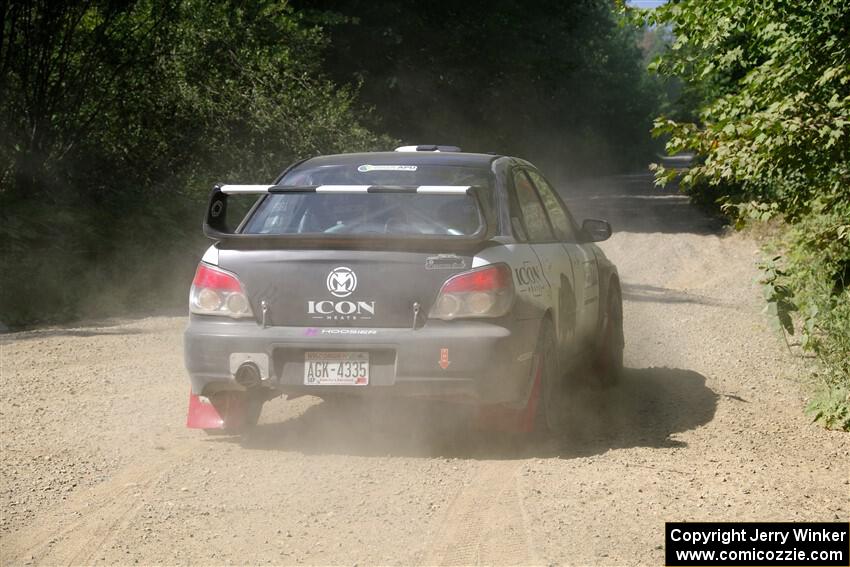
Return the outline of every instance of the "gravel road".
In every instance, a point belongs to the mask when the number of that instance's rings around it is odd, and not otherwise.
[[[16,564],[540,564],[663,565],[664,520],[847,521],[850,517],[850,435],[822,430],[802,416],[801,368],[761,314],[760,291],[754,282],[758,245],[741,234],[721,235],[715,221],[694,210],[684,197],[652,189],[646,175],[597,180],[566,195],[577,216],[608,216],[618,232],[602,246],[619,267],[624,282],[627,369],[621,384],[611,392],[585,391],[573,430],[550,442],[523,445],[486,435],[457,433],[446,420],[415,407],[392,413],[342,414],[313,398],[268,403],[257,431],[248,438],[212,437],[183,428],[189,388],[182,362],[183,317],[154,317],[0,335],[0,564]]]

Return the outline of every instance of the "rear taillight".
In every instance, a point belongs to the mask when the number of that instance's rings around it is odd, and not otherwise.
[[[235,318],[252,317],[253,315],[249,302],[242,286],[236,275],[202,262],[198,266],[192,285],[190,293],[190,311],[197,314],[227,316]]]
[[[429,315],[430,318],[449,320],[460,318],[483,317],[500,317],[508,312],[513,302],[514,292],[511,270],[506,264],[494,264],[455,275],[444,283]]]

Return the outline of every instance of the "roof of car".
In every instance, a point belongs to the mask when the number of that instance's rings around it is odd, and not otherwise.
[[[374,152],[352,153],[318,156],[304,161],[299,166],[309,165],[309,166],[362,164],[381,165],[446,165],[476,167],[488,167],[492,161],[502,156],[490,154],[455,152],[416,151],[418,152]]]

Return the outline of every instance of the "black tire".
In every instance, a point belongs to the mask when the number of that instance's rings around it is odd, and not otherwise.
[[[624,347],[622,298],[618,287],[613,281],[609,290],[605,309],[600,327],[600,334],[597,347],[596,366],[597,373],[603,386],[614,386],[618,381],[623,369],[623,353]]]
[[[258,393],[248,392],[246,393],[247,401],[247,405],[242,425],[242,432],[255,428],[257,426],[266,398]]]
[[[534,356],[535,363],[532,369],[532,379],[536,379],[538,371],[540,376],[540,384],[534,418],[534,433],[545,436],[560,430],[562,418],[561,407],[563,384],[559,369],[559,360],[554,332],[550,323],[546,322],[540,334],[537,347]]]

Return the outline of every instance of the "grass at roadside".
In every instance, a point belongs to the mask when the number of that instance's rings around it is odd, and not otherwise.
[[[760,282],[763,286],[766,303],[765,309],[779,331],[785,335],[790,348],[801,355],[812,359],[811,375],[807,380],[809,400],[805,409],[813,420],[830,429],[850,430],[850,311],[850,245],[845,234],[838,235],[850,212],[813,213],[790,225],[776,220],[750,222],[746,228],[760,243],[767,259],[760,266],[763,274]]]

